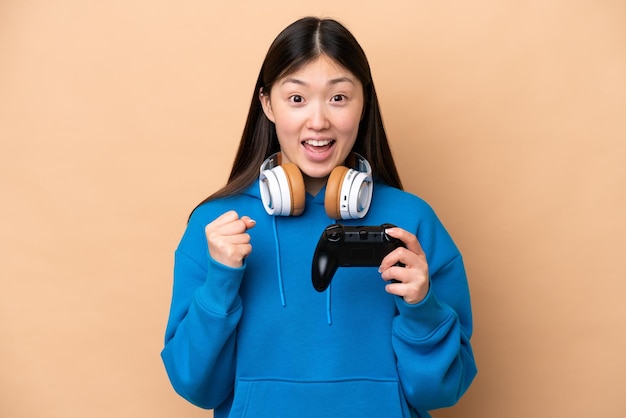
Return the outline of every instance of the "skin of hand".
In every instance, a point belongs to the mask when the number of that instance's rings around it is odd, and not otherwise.
[[[398,282],[388,283],[385,288],[388,293],[403,297],[404,301],[409,304],[416,304],[422,301],[427,295],[429,288],[429,272],[425,254],[416,236],[401,228],[396,227],[392,228],[388,228],[385,232],[389,235],[402,241],[407,246],[397,248],[386,256],[382,261],[379,270],[383,279],[388,282],[394,280]],[[395,265],[401,262],[404,266]]]
[[[250,236],[246,231],[254,226],[256,222],[248,216],[239,217],[238,213],[231,210],[221,215],[210,223],[205,228],[205,232],[207,239],[209,253],[214,260],[222,264],[233,268],[237,268],[241,267],[246,256],[250,254],[252,250],[250,242]]]

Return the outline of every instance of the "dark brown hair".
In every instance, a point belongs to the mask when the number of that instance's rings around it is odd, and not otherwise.
[[[308,63],[322,55],[326,55],[356,76],[363,85],[365,102],[363,115],[353,150],[363,156],[370,162],[374,178],[397,188],[403,188],[390,150],[381,115],[368,61],[363,50],[355,38],[345,27],[335,20],[306,17],[291,24],[279,34],[269,48],[259,74],[252,96],[250,107],[240,143],[227,184],[201,203],[217,198],[231,196],[241,192],[258,179],[260,166],[267,157],[280,150],[274,124],[264,114],[259,97],[260,92],[270,94],[273,84],[278,80],[297,71]]]

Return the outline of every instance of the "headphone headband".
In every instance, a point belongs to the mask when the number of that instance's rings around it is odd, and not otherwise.
[[[266,159],[265,159],[260,168],[260,174],[264,172],[266,170],[270,170],[280,165],[282,161],[282,156],[281,152],[278,152],[271,155]]]
[[[370,163],[362,156],[356,152],[352,152],[346,160],[346,166],[367,174],[371,176],[372,175],[372,171]]]

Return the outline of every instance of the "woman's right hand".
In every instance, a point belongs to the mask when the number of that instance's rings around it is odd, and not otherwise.
[[[240,217],[233,209],[223,214],[210,223],[205,228],[209,253],[214,260],[220,263],[233,268],[241,267],[246,256],[250,254],[252,250],[250,242],[250,236],[246,231],[254,226],[256,222],[247,216]]]

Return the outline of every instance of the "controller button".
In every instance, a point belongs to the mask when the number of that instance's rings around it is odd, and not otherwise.
[[[339,225],[335,224],[330,226],[326,228],[326,234],[328,241],[333,242],[337,242],[341,240],[342,236],[342,227]]]
[[[339,241],[341,237],[339,233],[337,232],[333,232],[328,236],[328,240],[331,242],[337,242]]]

